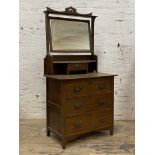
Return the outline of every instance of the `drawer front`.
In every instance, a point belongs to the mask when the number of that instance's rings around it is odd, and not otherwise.
[[[64,106],[64,112],[66,116],[70,116],[71,115],[83,113],[93,111],[99,110],[101,109],[105,111],[111,112],[113,108],[113,94],[111,93],[107,93],[103,94],[95,94],[87,96],[75,97],[71,99],[67,99]]]
[[[68,67],[69,67],[69,71],[73,71],[82,70],[87,70],[88,66],[88,64],[86,63],[72,63],[74,64],[69,64]]]
[[[93,117],[91,115],[93,114],[89,113],[88,114],[82,115],[71,117],[65,119],[65,134],[68,135],[72,133],[76,133],[82,131],[83,131],[91,127],[92,125],[92,119],[89,118]]]
[[[92,123],[94,128],[103,128],[112,127],[113,125],[113,114],[111,111],[110,113],[102,111],[100,111],[93,114],[93,116],[92,121],[93,119],[93,123]]]
[[[93,131],[93,130],[101,128],[101,129],[108,128],[112,127],[113,125],[113,114],[111,113],[107,113],[103,111],[98,111],[100,112],[94,112],[82,115],[71,117],[65,119],[65,135],[70,135],[79,134],[81,132]]]
[[[78,80],[77,82],[71,81],[70,83],[66,84],[65,90],[66,96],[66,97],[70,98],[68,97],[76,96],[87,95],[89,93],[97,93],[112,92],[113,90],[113,79],[109,78],[110,79],[106,78],[102,78],[104,79],[90,79]]]

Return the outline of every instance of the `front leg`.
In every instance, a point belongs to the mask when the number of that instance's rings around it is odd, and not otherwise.
[[[50,130],[48,128],[46,132],[48,137],[50,136]]]
[[[113,135],[113,129],[114,128],[110,129],[110,135]]]
[[[66,148],[67,140],[64,138],[63,137],[61,144],[62,144],[62,148],[65,149]]]

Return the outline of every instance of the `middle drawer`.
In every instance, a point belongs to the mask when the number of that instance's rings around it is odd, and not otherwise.
[[[75,97],[70,99],[66,99],[65,103],[64,104],[64,112],[65,116],[75,115],[88,112],[91,111],[99,110],[101,109],[105,111],[112,111],[113,105],[113,97],[112,93],[106,93],[102,94],[95,94],[87,96]]]

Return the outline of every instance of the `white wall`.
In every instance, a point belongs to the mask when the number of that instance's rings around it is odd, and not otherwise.
[[[76,8],[78,12],[85,13],[93,12],[93,14],[98,16],[95,23],[95,52],[99,59],[99,72],[105,72],[109,73],[118,74],[118,75],[115,79],[115,119],[134,119],[134,0],[100,0],[96,1],[80,0],[20,0],[20,118],[45,118],[45,79],[43,76],[43,59],[46,53],[45,36],[45,31],[44,16],[43,12],[47,6],[57,10],[63,11],[65,7],[72,6]],[[119,42],[120,47],[117,46]]]

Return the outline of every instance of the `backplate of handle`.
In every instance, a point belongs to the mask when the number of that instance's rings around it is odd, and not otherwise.
[[[80,101],[78,101],[74,103],[74,108],[75,108],[77,109],[81,107],[82,102]]]
[[[101,123],[105,121],[104,117],[102,116],[101,115],[98,119],[100,123],[101,121]]]
[[[80,92],[81,91],[81,87],[77,86],[78,87],[74,87],[73,90],[75,92]]]
[[[102,105],[105,104],[105,98],[100,98],[102,99],[98,99],[98,103]]]
[[[99,84],[99,89],[105,89],[105,84],[101,84],[100,86]]]
[[[82,121],[78,121],[74,123],[75,128],[80,128],[82,124]]]
[[[74,64],[74,67],[79,67],[81,65],[79,64]]]

